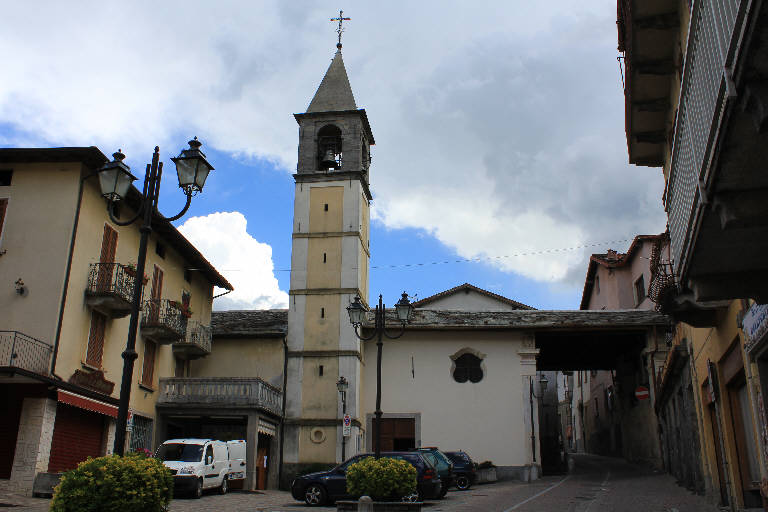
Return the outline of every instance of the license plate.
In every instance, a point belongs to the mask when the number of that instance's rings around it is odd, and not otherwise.
[[[244,479],[245,477],[244,472],[239,472],[235,473],[231,473],[227,476],[230,480],[239,479]]]

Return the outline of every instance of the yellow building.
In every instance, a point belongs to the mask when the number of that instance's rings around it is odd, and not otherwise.
[[[765,317],[751,301],[762,304],[768,300],[768,261],[765,257],[765,242],[768,238],[765,167],[768,151],[765,134],[768,121],[763,66],[768,51],[763,43],[768,27],[766,6],[738,0],[652,1],[618,0],[619,51],[624,55],[626,130],[629,163],[660,168],[666,184],[662,200],[668,217],[669,258],[657,260],[652,266],[651,289],[658,309],[679,321],[659,384],[663,402],[656,405],[671,428],[665,430],[666,461],[676,460],[675,428],[685,428],[688,420],[678,420],[688,409],[677,402],[694,402],[705,488],[715,500],[734,509],[767,506],[768,466],[764,394],[768,377],[762,367]]]
[[[0,283],[5,283],[0,296],[0,388],[3,398],[0,405],[0,487],[30,493],[37,477],[73,468],[80,460],[112,452],[123,362],[121,355],[126,346],[132,291],[137,279],[145,283],[131,392],[128,449],[152,449],[160,376],[188,375],[191,360],[209,354],[211,349],[210,323],[213,287],[233,288],[167,220],[156,214],[149,243],[145,277],[135,275],[140,233],[137,224],[118,226],[110,220],[95,172],[108,160],[96,147],[35,149],[0,149]],[[133,217],[140,193],[133,187],[126,200],[119,203],[118,216],[124,220]]]

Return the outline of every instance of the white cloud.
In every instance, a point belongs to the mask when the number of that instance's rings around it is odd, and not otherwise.
[[[279,289],[278,282],[273,273],[272,248],[267,244],[259,242],[247,232],[247,221],[241,212],[219,212],[204,216],[190,218],[177,229],[191,241],[214,266],[236,288],[233,292],[214,300],[214,310],[287,308],[288,302],[288,294]]]
[[[366,108],[376,140],[371,175],[377,218],[389,227],[421,227],[462,256],[500,256],[616,239],[663,231],[665,219],[661,203],[663,180],[658,170],[628,166],[624,133],[624,105],[616,53],[615,0],[539,2],[501,0],[478,5],[460,0],[409,3],[406,17],[401,2],[359,2],[344,14],[352,17],[344,36],[344,58],[358,106]],[[333,8],[313,1],[191,2],[168,1],[160,3],[64,2],[13,2],[4,7],[0,47],[5,48],[0,86],[0,119],[23,132],[14,140],[0,134],[0,141],[28,145],[32,133],[44,144],[101,146],[108,153],[120,146],[128,156],[145,154],[152,146],[173,147],[195,134],[209,147],[268,160],[287,173],[295,168],[298,129],[291,114],[305,110],[334,52]],[[545,281],[582,279],[589,250],[496,260],[499,268]]]

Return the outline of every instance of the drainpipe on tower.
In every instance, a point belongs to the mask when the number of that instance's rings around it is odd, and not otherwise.
[[[280,449],[279,447],[280,461],[278,467],[278,487],[279,489],[282,481],[283,467],[284,441],[284,429],[286,409],[287,377],[288,351],[287,338],[283,337],[283,353],[284,357],[283,370],[283,389],[282,412],[280,424]]]

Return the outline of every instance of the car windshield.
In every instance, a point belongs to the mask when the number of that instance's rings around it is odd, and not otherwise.
[[[198,462],[202,460],[203,446],[198,444],[190,444],[173,443],[161,445],[157,452],[157,457],[162,461],[173,461]]]
[[[450,466],[452,465],[452,461],[442,452],[438,450],[436,450],[433,452],[439,461],[440,461],[446,466]]]
[[[439,463],[435,455],[429,452],[422,452],[422,455],[429,463],[431,465],[435,468],[438,468],[439,464]]]

